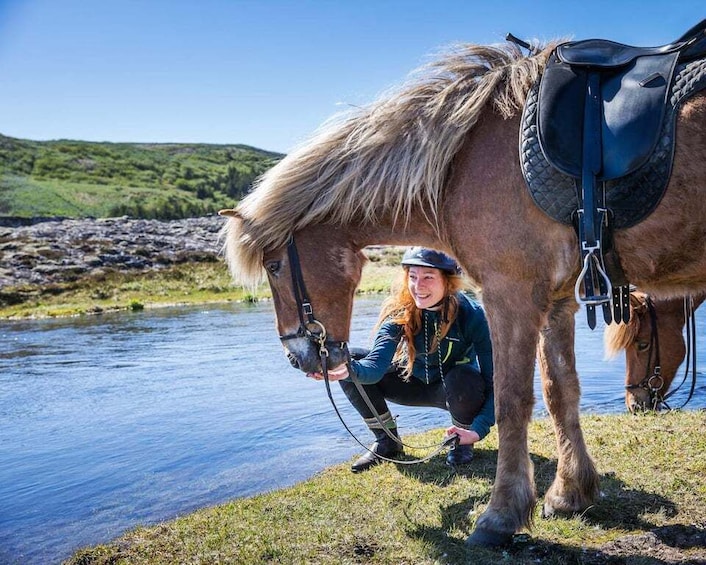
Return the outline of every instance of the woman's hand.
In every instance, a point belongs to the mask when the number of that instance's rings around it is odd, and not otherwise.
[[[329,381],[337,381],[342,380],[348,377],[349,375],[348,369],[346,363],[336,368],[328,370],[328,375]],[[315,380],[323,380],[323,373],[319,372],[310,372],[312,373],[307,373],[307,377],[312,378]]]
[[[455,434],[459,436],[459,445],[471,445],[481,440],[477,432],[454,426],[452,426],[446,429],[446,435],[447,437]]]

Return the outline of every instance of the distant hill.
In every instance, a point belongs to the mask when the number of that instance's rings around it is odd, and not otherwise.
[[[207,215],[225,207],[231,207],[247,193],[254,179],[280,160],[284,155],[243,145],[109,143],[65,140],[49,141],[34,141],[12,138],[0,134],[0,217],[111,217],[127,215],[132,217],[164,220]]]

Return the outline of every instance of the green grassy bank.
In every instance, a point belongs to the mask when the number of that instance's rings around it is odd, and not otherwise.
[[[113,271],[94,276],[83,277],[75,281],[39,287],[27,285],[0,289],[0,319],[6,319],[84,315],[123,310],[139,310],[174,305],[180,305],[268,299],[271,295],[268,285],[264,284],[258,288],[245,288],[233,285],[226,264],[221,260],[211,262],[190,262],[159,270],[141,271]],[[401,251],[394,248],[372,250],[368,252],[369,260],[365,267],[358,292],[364,294],[388,292],[393,278],[399,271],[398,263]]]
[[[290,488],[241,499],[149,527],[139,527],[111,543],[78,551],[68,563],[72,565],[107,564],[262,564],[266,563],[329,564],[438,564],[449,563],[496,564],[609,564],[706,563],[706,412],[698,411],[639,416],[619,415],[591,415],[581,418],[585,436],[601,477],[601,498],[581,516],[542,519],[537,505],[532,532],[519,535],[508,548],[493,550],[466,547],[464,542],[489,500],[497,461],[497,430],[477,447],[475,461],[460,473],[447,468],[442,454],[423,464],[411,466],[384,464],[362,474],[351,474],[347,463],[335,466]],[[555,441],[550,422],[543,418],[530,424],[529,444],[539,496],[547,490],[556,469]],[[440,440],[441,429],[406,439],[409,444],[426,445]]]

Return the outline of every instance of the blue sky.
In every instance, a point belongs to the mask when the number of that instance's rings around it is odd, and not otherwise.
[[[458,42],[499,43],[508,31],[520,37],[546,41],[563,36],[578,39],[601,37],[636,45],[657,45],[673,40],[706,16],[705,0],[624,1],[462,0],[328,0],[0,0],[0,133],[29,140],[76,139],[89,141],[239,143],[284,153],[311,134],[318,125],[347,104],[362,105],[372,101],[382,91],[401,82],[407,74],[443,48]]]

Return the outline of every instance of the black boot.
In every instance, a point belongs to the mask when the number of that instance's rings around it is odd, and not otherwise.
[[[446,460],[447,465],[452,466],[462,465],[470,463],[473,459],[473,445],[458,445],[448,453]]]
[[[391,438],[386,434],[384,430],[374,429],[376,440],[365,454],[355,461],[351,467],[352,473],[358,473],[366,470],[374,466],[383,461],[377,455],[388,458],[391,458],[403,451],[402,445]],[[389,430],[395,437],[399,439],[397,428],[396,427]]]

